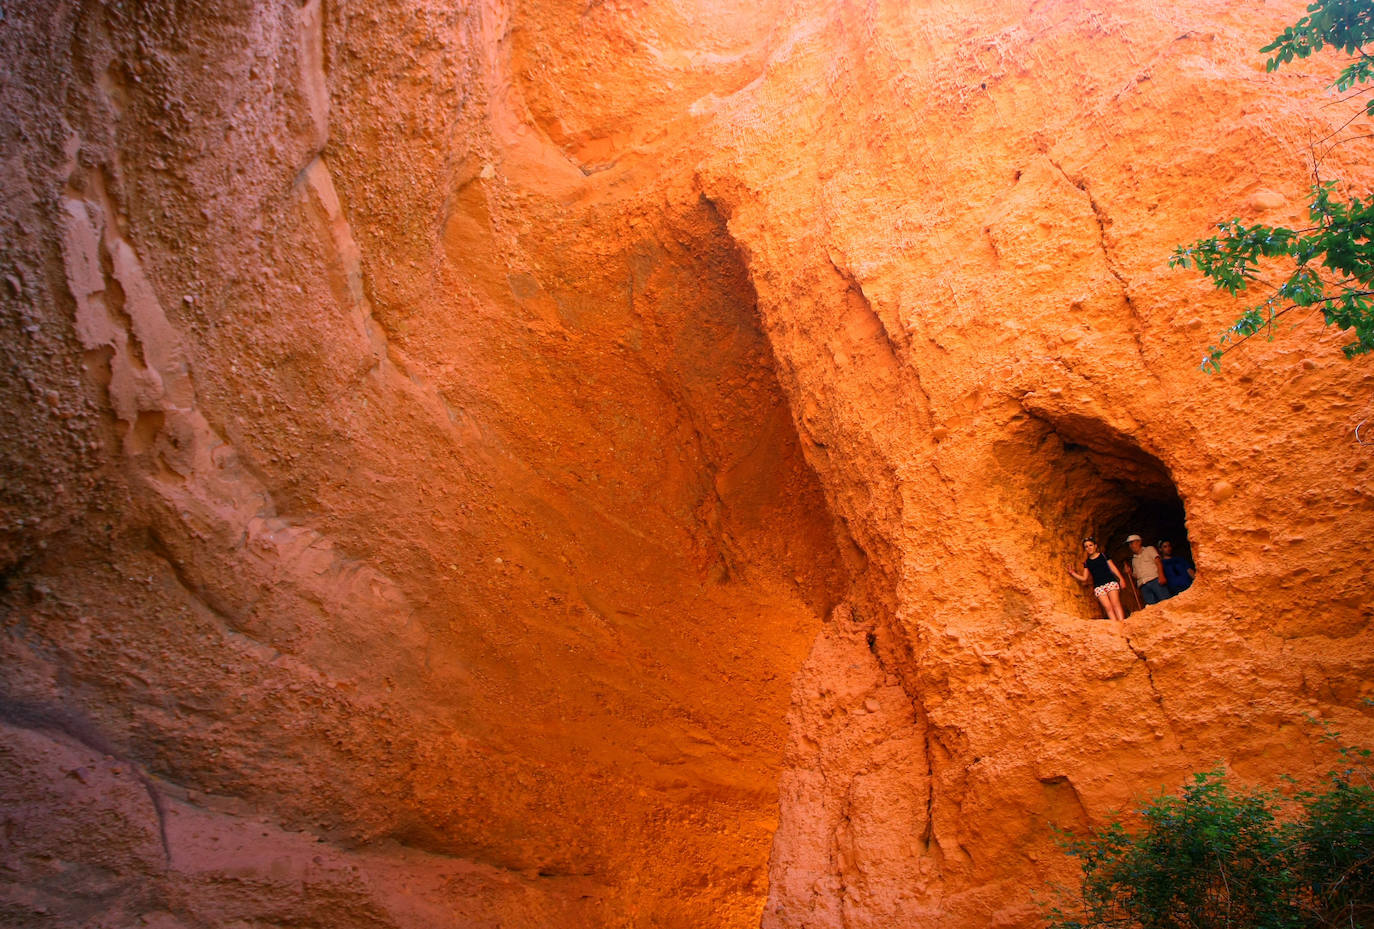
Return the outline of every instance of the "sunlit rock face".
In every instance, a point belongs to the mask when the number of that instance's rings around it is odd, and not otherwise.
[[[1165,264],[1171,248],[1230,216],[1301,225],[1311,164],[1368,189],[1370,144],[1316,142],[1347,118],[1322,90],[1334,66],[1319,57],[1267,75],[1256,49],[1302,10],[1229,3],[437,3],[228,0],[184,6],[31,0],[4,8],[0,320],[10,361],[1,371],[0,920],[6,925],[456,927],[1031,927],[1050,883],[1070,877],[1052,839],[1218,762],[1255,781],[1320,772],[1329,760],[1308,715],[1368,741],[1372,611],[1363,569],[1374,520],[1360,421],[1374,415],[1374,362],[1340,358],[1342,337],[1309,318],[1233,353],[1219,378],[1197,373],[1196,358],[1242,305]],[[1200,569],[1194,588],[1115,625],[1068,575],[1090,533],[1116,554],[1132,530],[1191,549]]]

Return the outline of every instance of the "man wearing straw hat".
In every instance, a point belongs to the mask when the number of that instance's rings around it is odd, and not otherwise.
[[[1155,546],[1145,546],[1140,536],[1132,533],[1127,539],[1132,555],[1126,569],[1132,576],[1144,605],[1149,605],[1163,601],[1171,596],[1167,586],[1161,558]]]

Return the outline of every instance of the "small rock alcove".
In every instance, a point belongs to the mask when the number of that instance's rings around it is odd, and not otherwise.
[[[1188,534],[1185,504],[1165,464],[1131,438],[1098,419],[1080,416],[1048,416],[1032,414],[1049,432],[1040,448],[1053,459],[1044,463],[1057,475],[1049,484],[1064,495],[1059,504],[1066,525],[1078,525],[1082,538],[1092,536],[1120,569],[1131,558],[1126,536],[1139,534],[1147,545],[1158,545],[1162,539],[1172,542],[1175,555],[1196,561]],[[1067,603],[1074,611],[1097,619],[1102,614],[1094,598],[1070,579],[1064,586]],[[1138,608],[1133,595],[1123,590],[1122,602],[1128,613]]]

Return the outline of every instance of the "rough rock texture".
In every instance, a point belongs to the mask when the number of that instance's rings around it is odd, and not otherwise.
[[[1050,839],[1219,760],[1247,779],[1319,771],[1325,759],[1306,714],[1368,740],[1372,613],[1361,561],[1374,531],[1367,448],[1352,433],[1374,410],[1374,362],[1339,358],[1341,338],[1310,321],[1237,353],[1223,378],[1198,375],[1194,359],[1238,307],[1163,263],[1171,247],[1230,215],[1300,221],[1309,145],[1346,117],[1326,103],[1321,59],[1268,76],[1255,50],[1302,6],[1099,2],[506,3],[33,0],[7,5],[1,23],[0,324],[11,353],[1,373],[0,918],[6,925],[209,926],[1031,926],[1040,889],[1067,872]],[[1185,520],[1200,582],[1179,599],[1110,624],[1066,574],[1084,533],[1179,532]],[[1369,142],[1332,148],[1321,171],[1369,184]]]
[[[1206,3],[1140,11],[1132,4],[887,5],[840,9],[797,37],[752,93],[728,102],[720,125],[759,127],[745,137],[720,130],[701,176],[745,253],[786,390],[831,503],[869,557],[870,593],[816,645],[796,688],[765,926],[1020,925],[1034,920],[1033,890],[1064,871],[1048,837],[1050,825],[1078,828],[1191,771],[1223,761],[1246,778],[1321,769],[1306,713],[1329,717],[1347,734],[1368,738],[1372,607],[1361,562],[1371,531],[1370,450],[1353,441],[1353,426],[1371,410],[1374,365],[1339,360],[1340,337],[1307,321],[1275,343],[1248,345],[1220,379],[1196,373],[1198,346],[1236,314],[1236,305],[1163,265],[1170,248],[1231,214],[1300,220],[1304,147],[1320,100],[1311,71],[1266,77],[1255,50],[1292,12]],[[1131,524],[1178,494],[1201,567],[1199,583],[1175,601],[1108,625],[1065,573],[1084,532],[1120,540]],[[1334,151],[1322,171],[1370,182],[1359,142]],[[824,73],[827,95],[801,95]]]

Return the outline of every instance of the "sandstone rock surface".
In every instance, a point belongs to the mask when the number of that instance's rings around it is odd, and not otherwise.
[[[1222,763],[1249,780],[1322,771],[1328,756],[1306,716],[1369,741],[1373,610],[1363,569],[1374,528],[1370,457],[1353,430],[1374,412],[1374,361],[1340,359],[1341,336],[1305,319],[1273,342],[1247,343],[1218,378],[1198,374],[1195,358],[1239,306],[1164,263],[1170,249],[1231,215],[1301,222],[1310,147],[1344,119],[1322,90],[1330,65],[1316,59],[1268,75],[1256,50],[1302,6],[1158,2],[639,3],[217,0],[191,5],[25,0],[1,20],[0,321],[10,358],[0,375],[0,923],[19,926],[699,927],[1034,926],[1036,893],[1068,874],[1051,829],[1083,827],[1194,770]],[[1082,536],[1186,529],[1200,578],[1182,597],[1110,624],[1067,575]],[[1322,173],[1369,188],[1371,145],[1358,140],[1322,151]]]

